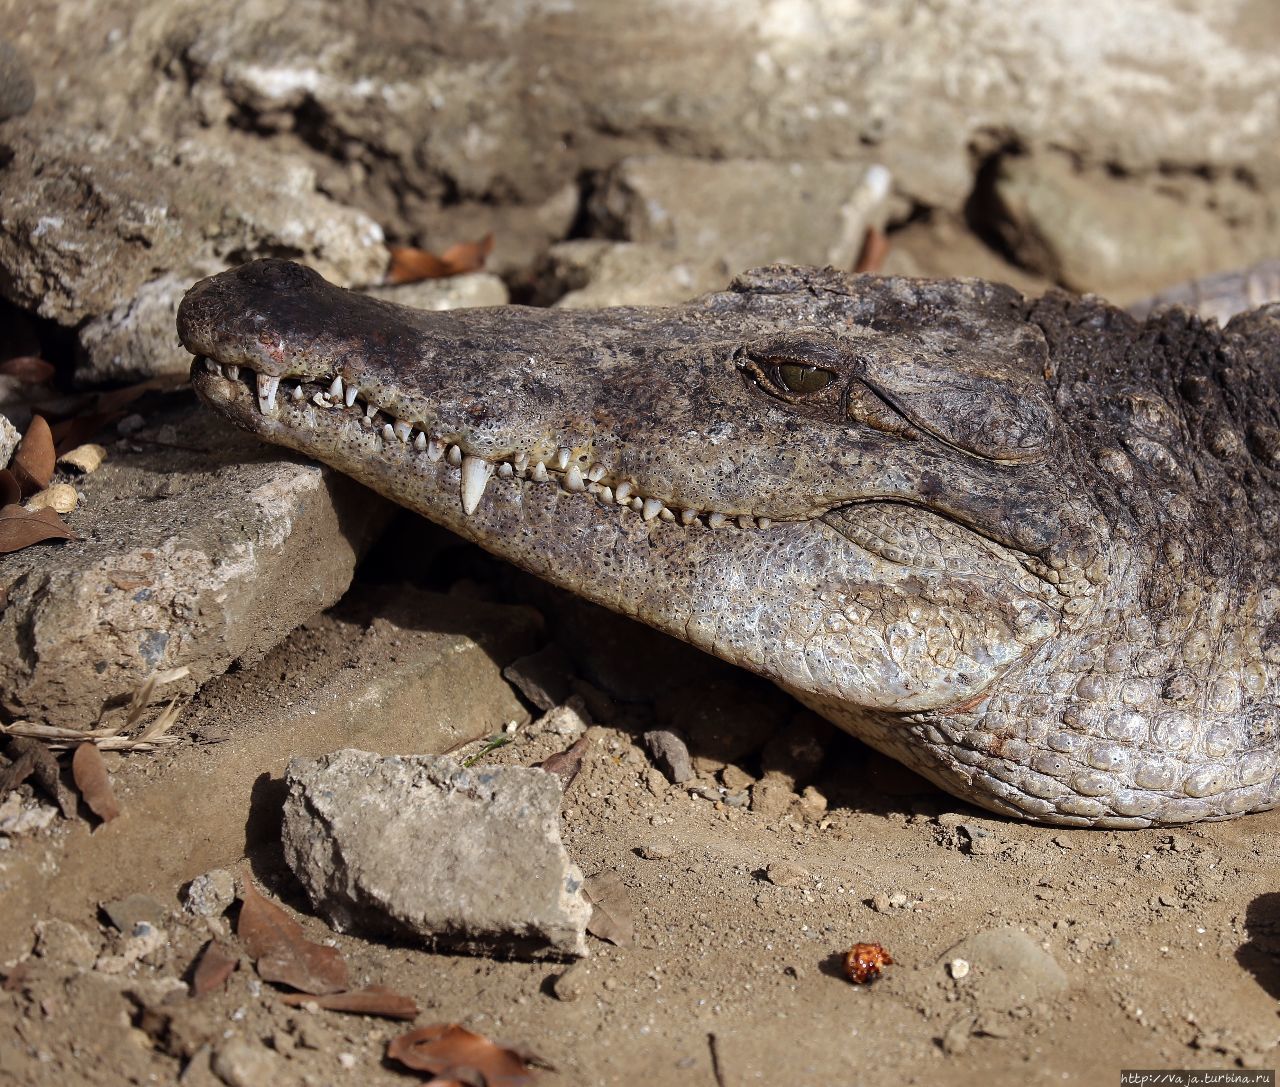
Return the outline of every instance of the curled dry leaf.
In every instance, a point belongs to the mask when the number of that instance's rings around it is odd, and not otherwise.
[[[18,752],[11,749],[12,761],[0,771],[0,799],[4,798],[11,791],[16,788],[32,775],[35,769],[35,757],[29,752]]]
[[[534,1081],[527,1055],[502,1046],[455,1023],[427,1025],[397,1037],[388,1042],[387,1057],[412,1069],[429,1073],[441,1080],[453,1080],[469,1084],[479,1083],[489,1087],[521,1087]]]
[[[393,285],[412,283],[427,279],[442,278],[477,271],[482,268],[493,247],[493,234],[488,234],[478,242],[457,243],[438,256],[428,251],[408,246],[393,247],[391,251],[391,262],[385,281]]]
[[[349,983],[347,966],[338,950],[308,940],[299,924],[280,907],[264,897],[246,876],[243,880],[242,904],[235,932],[254,961],[259,974],[265,980],[286,985],[305,993],[320,995],[347,991]]]
[[[105,447],[96,444],[86,443],[76,447],[58,457],[57,464],[70,469],[86,474],[96,471],[105,459],[107,454]]]
[[[10,754],[15,757],[28,756],[33,760],[32,777],[50,799],[56,802],[64,818],[73,818],[75,814],[75,798],[71,791],[61,782],[61,770],[57,758],[47,744],[34,738],[16,736],[11,741],[9,747]],[[5,791],[0,787],[0,796]]]
[[[588,738],[584,735],[567,749],[552,755],[540,764],[540,768],[561,778],[562,789],[567,791],[580,771],[589,746]]]
[[[38,356],[25,355],[10,358],[0,363],[0,375],[13,377],[25,384],[46,384],[52,381],[56,373],[55,366]]]
[[[30,511],[19,505],[10,504],[0,507],[0,554],[7,554],[46,540],[74,540],[76,536],[53,509]]]
[[[53,437],[48,423],[42,416],[34,415],[13,456],[10,468],[18,482],[24,495],[30,495],[47,487],[52,479],[55,461]]]
[[[198,998],[223,986],[238,965],[238,957],[233,950],[218,940],[210,940],[204,947],[195,963],[192,978],[192,996]]]
[[[119,805],[111,785],[109,774],[102,756],[95,744],[88,742],[77,745],[72,760],[73,778],[86,804],[104,823],[112,821],[120,814]]]
[[[320,1008],[335,1011],[376,1016],[409,1021],[417,1017],[419,1009],[414,999],[382,985],[373,985],[360,990],[324,995],[292,994],[283,995],[280,999],[283,1004],[293,1007],[300,1007],[313,1003]]]
[[[632,940],[634,933],[634,917],[628,891],[617,875],[611,872],[602,872],[586,880],[583,889],[592,904],[592,912],[587,924],[587,931],[618,946],[627,946]]]
[[[74,487],[68,484],[54,484],[32,496],[26,505],[27,510],[34,511],[44,509],[50,509],[60,514],[66,514],[71,512],[75,509],[78,502],[78,495]]]

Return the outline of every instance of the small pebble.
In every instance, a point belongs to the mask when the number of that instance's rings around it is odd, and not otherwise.
[[[777,886],[789,888],[799,887],[808,882],[810,878],[810,873],[800,866],[784,861],[776,861],[768,865],[766,872],[766,876],[771,883]]]
[[[970,971],[970,965],[968,961],[962,958],[955,958],[949,963],[948,967],[951,977],[956,980],[962,979],[968,975]]]
[[[869,902],[870,907],[877,912],[887,912],[890,908],[890,901],[889,896],[883,893],[877,893],[872,896]]]
[[[570,1002],[578,1000],[590,990],[590,969],[585,961],[579,961],[568,968],[553,981],[552,988],[556,998],[564,1002]]]
[[[641,857],[648,860],[663,860],[670,859],[673,855],[673,849],[668,844],[653,842],[648,842],[639,847],[638,852]]]
[[[33,495],[25,504],[25,508],[33,512],[40,509],[49,508],[60,514],[66,514],[71,512],[76,508],[78,501],[78,495],[74,486],[67,484],[55,484]]]
[[[906,906],[908,902],[908,896],[902,892],[895,892],[888,897],[888,905],[893,908],[902,908]]]
[[[224,869],[213,869],[193,879],[184,892],[184,904],[187,911],[197,916],[210,917],[219,916],[227,910],[235,899],[235,880],[233,874]]]

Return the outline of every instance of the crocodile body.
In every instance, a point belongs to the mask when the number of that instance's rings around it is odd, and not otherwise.
[[[1095,299],[1052,294],[1035,301],[984,281],[922,281],[778,267],[741,275],[727,290],[678,307],[569,311],[509,307],[438,313],[410,310],[341,290],[301,266],[269,259],[197,283],[179,309],[179,334],[194,356],[193,383],[205,402],[263,438],[304,452],[553,582],[768,677],[826,717],[965,800],[1014,816],[1061,824],[1136,827],[1230,817],[1280,803],[1280,591],[1275,586],[1280,474],[1280,308],[1240,315],[1224,331],[1176,309],[1139,321]]]

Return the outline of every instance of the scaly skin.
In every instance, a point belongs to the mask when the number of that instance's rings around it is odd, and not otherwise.
[[[739,277],[728,290],[675,308],[562,311],[513,307],[440,313],[409,310],[340,290],[298,265],[267,259],[204,280],[189,291],[177,318],[200,397],[242,427],[319,459],[544,578],[768,677],[839,725],[960,797],[1002,813],[1059,824],[1135,827],[1229,817],[1274,806],[1280,798],[1276,659],[1280,659],[1275,560],[1280,394],[1272,370],[1280,351],[1280,311],[1258,310],[1221,331],[1176,310],[1141,324],[1096,300],[1054,295],[1029,303],[1011,289],[976,281],[930,282],[773,267]]]

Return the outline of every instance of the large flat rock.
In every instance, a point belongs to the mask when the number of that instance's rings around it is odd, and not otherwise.
[[[115,442],[102,469],[75,481],[83,500],[67,519],[80,538],[70,543],[38,545],[0,559],[0,706],[10,716],[63,727],[91,727],[105,707],[125,701],[152,673],[186,667],[190,676],[157,692],[156,698],[189,691],[238,660],[252,663],[303,621],[337,601],[349,585],[357,561],[391,513],[387,503],[344,476],[265,446],[189,402],[153,412],[135,444]]]
[[[525,958],[572,959],[586,954],[585,929],[592,909],[582,892],[583,875],[569,859],[560,840],[559,813],[562,791],[558,777],[540,769],[521,767],[465,767],[444,756],[387,757],[348,748],[316,759],[295,758],[288,765],[283,840],[286,859],[316,908],[339,931],[390,936],[436,947]]]

